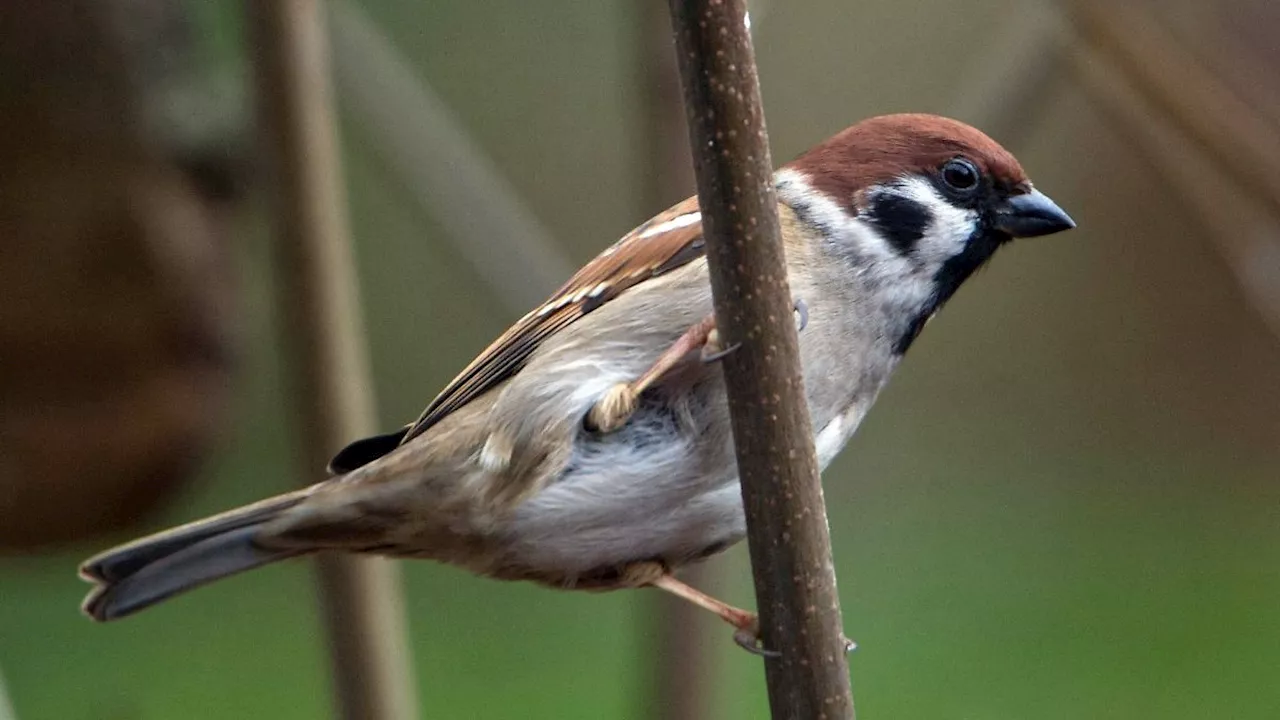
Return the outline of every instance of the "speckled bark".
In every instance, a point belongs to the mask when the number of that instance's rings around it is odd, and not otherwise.
[[[800,371],[797,343],[772,180],[772,171],[752,47],[745,23],[744,0],[670,0],[686,103],[718,325],[726,344],[741,343],[741,348],[723,361],[747,519],[749,541],[764,644],[782,654],[765,662],[773,718],[850,718],[854,715],[825,510]]]

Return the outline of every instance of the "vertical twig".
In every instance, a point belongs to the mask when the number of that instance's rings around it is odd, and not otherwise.
[[[9,699],[4,679],[2,674],[0,674],[0,720],[17,720],[17,716]]]
[[[672,49],[671,23],[665,6],[652,0],[637,0],[635,10],[639,15],[639,64],[642,99],[642,156],[639,161],[642,208],[651,213],[684,199],[695,190],[678,69]],[[652,608],[644,619],[651,625],[654,688],[651,694],[650,716],[656,720],[703,720],[719,716],[714,700],[716,657],[709,625],[711,617],[698,607],[661,592],[650,595]],[[683,580],[715,596],[717,584],[716,558],[683,570]]]
[[[324,459],[345,442],[373,430],[374,415],[359,317],[356,280],[347,233],[335,123],[331,106],[322,0],[249,0],[245,3],[255,55],[260,119],[273,163],[278,237],[277,280],[289,343],[301,431],[301,450],[308,478],[321,467]],[[336,695],[342,717],[351,720],[405,720],[416,716],[415,703],[397,567],[388,561],[328,556],[319,561],[321,605],[329,636]]]
[[[854,714],[826,516],[802,379],[768,146],[751,39],[745,25],[745,0],[670,0],[679,64],[683,84],[718,327],[725,343],[742,345],[723,362],[764,644],[781,655],[765,662],[773,718],[851,718]]]

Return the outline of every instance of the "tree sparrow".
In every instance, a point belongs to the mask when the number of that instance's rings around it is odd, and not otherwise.
[[[603,589],[656,586],[712,610],[739,629],[738,640],[754,648],[755,617],[681,584],[671,572],[742,540],[745,524],[718,354],[732,349],[718,348],[698,205],[692,197],[639,226],[580,270],[544,304],[520,319],[448,384],[415,422],[396,432],[355,442],[331,461],[333,477],[305,488],[141,539],[87,560],[80,573],[95,584],[82,609],[95,620],[115,620],[206,582],[283,559],[322,550],[439,560],[494,578],[535,581],[560,588]],[[790,282],[801,321],[800,353],[819,462],[823,468],[839,453],[922,328],[964,281],[1010,239],[1052,234],[1075,226],[1069,216],[1031,184],[1016,158],[982,133],[954,120],[921,114],[876,117],[852,126],[777,171],[775,181]]]

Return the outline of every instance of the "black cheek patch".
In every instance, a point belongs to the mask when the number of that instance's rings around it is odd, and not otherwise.
[[[930,316],[923,313],[912,319],[903,333],[894,344],[892,351],[895,356],[903,356],[911,346],[919,335]]]
[[[867,217],[884,235],[893,248],[900,254],[904,255],[913,250],[926,231],[932,219],[931,214],[927,207],[909,198],[886,192],[877,194],[872,200],[867,210]]]
[[[895,343],[893,352],[901,357],[906,352],[920,333],[928,319],[942,307],[954,294],[963,282],[989,261],[996,251],[1010,240],[1009,236],[989,229],[984,223],[967,242],[963,252],[947,260],[934,276],[935,287],[933,295],[916,317],[908,323],[902,335]]]

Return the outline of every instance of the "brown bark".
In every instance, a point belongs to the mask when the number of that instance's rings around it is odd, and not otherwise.
[[[854,713],[824,504],[803,386],[766,132],[744,0],[670,0],[719,331],[727,347],[741,342],[741,347],[723,360],[764,646],[780,654],[765,661],[773,718],[851,718]]]

